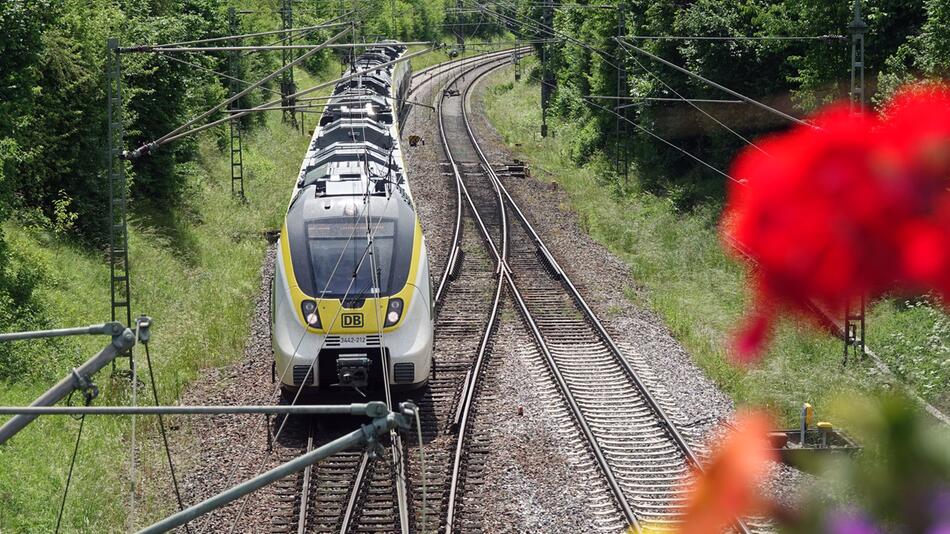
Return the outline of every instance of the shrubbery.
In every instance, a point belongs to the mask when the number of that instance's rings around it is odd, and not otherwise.
[[[227,0],[7,0],[0,3],[0,220],[12,217],[44,234],[102,251],[108,236],[108,185],[105,173],[106,129],[106,39],[116,37],[122,46],[186,41],[228,35]],[[215,53],[174,55],[198,67],[155,54],[122,54],[125,146],[129,150],[159,137],[227,97],[227,82],[209,71],[227,72],[227,54]],[[190,137],[165,146],[152,154],[127,165],[133,214],[147,224],[164,225],[189,194],[188,185],[198,154],[198,138]],[[43,269],[0,241],[0,331],[44,326],[47,313],[32,299],[33,286],[43,282]],[[441,35],[442,3],[397,1],[398,37],[406,39],[433,39]],[[239,4],[239,33],[260,32],[281,27],[274,2],[247,1]],[[363,34],[389,33],[392,21],[390,0],[360,3]],[[280,53],[245,53],[236,78],[255,82],[280,66]],[[339,15],[338,6],[322,3],[314,6],[295,4],[295,27],[314,25]],[[253,91],[238,102],[245,109],[275,98],[276,79],[263,90]],[[0,379],[21,372],[8,344],[0,347]],[[315,55],[303,65],[313,72],[321,71],[340,54],[328,50]],[[320,30],[295,38],[296,43],[320,43],[343,28]],[[272,35],[245,39],[242,44],[274,44],[281,36]],[[242,128],[251,129],[263,123],[263,113],[243,118]],[[216,129],[220,148],[225,148],[225,128]]]
[[[629,36],[843,36],[847,39],[807,40],[747,40],[723,41],[630,39],[637,46],[748,96],[797,115],[813,111],[828,101],[847,97],[850,81],[850,39],[848,33],[852,2],[801,2],[797,0],[700,0],[685,3],[672,0],[618,0],[625,17],[624,33]],[[596,151],[613,155],[615,115],[595,109],[583,100],[586,95],[617,95],[617,65],[629,73],[621,97],[676,99],[678,93],[686,98],[731,99],[729,95],[633,52],[623,50],[616,41],[618,9],[558,9],[554,26],[561,35],[570,35],[604,54],[565,39],[548,47],[558,86],[553,105],[553,113],[578,122],[596,125],[595,134],[577,138],[572,152],[581,164]],[[950,8],[944,0],[886,0],[867,3],[864,14],[867,25],[867,75],[869,95],[875,103],[884,101],[902,83],[914,79],[946,76],[950,71]],[[721,201],[723,176],[697,166],[695,161],[629,124],[623,137],[645,190],[674,197],[678,207],[686,209],[706,201]],[[690,106],[680,102],[636,100],[623,112],[626,117],[725,171],[743,141]],[[702,108],[749,139],[790,126],[786,121],[750,106],[698,104]],[[537,2],[516,12],[524,22],[513,30],[529,36],[538,34],[541,15]]]

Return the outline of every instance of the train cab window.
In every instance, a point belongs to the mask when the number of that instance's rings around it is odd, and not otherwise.
[[[373,267],[375,263],[380,295],[386,295],[390,293],[397,238],[395,221],[383,219],[375,227],[375,234],[371,245],[367,243],[365,222],[339,221],[315,221],[307,224],[308,247],[313,271],[313,281],[317,293],[338,298],[347,295],[352,298],[372,297],[375,285]]]
[[[417,225],[415,214],[410,206],[400,197],[369,196],[366,200],[369,204],[358,205],[351,197],[322,197],[304,193],[302,200],[298,200],[291,205],[287,218],[288,243],[296,282],[302,292],[314,298],[342,298],[350,288],[348,297],[361,294],[370,299],[374,276],[374,259],[379,279],[379,297],[390,296],[402,290],[409,279]],[[369,214],[374,236],[371,259],[367,242],[367,213]]]

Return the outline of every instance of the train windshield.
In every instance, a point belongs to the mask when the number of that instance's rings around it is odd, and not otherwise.
[[[396,222],[390,219],[377,219],[371,222],[373,237],[371,241],[367,238],[366,220],[356,221],[350,220],[325,220],[308,222],[306,231],[313,276],[314,296],[321,298],[344,298],[351,299],[372,298],[390,293],[397,241]]]

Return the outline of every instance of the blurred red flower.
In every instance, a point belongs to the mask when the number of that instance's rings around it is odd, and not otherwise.
[[[853,113],[843,106],[834,106],[817,115],[810,126],[802,126],[759,142],[760,150],[750,146],[734,162],[726,209],[723,216],[722,232],[727,241],[741,243],[744,256],[753,267],[750,271],[756,293],[755,309],[733,347],[742,362],[756,359],[769,338],[775,313],[783,309],[809,315],[816,306],[840,315],[848,304],[862,294],[872,299],[890,291],[936,292],[950,302],[950,107],[950,89],[941,85],[907,89],[896,96],[880,118],[865,112]]]
[[[711,458],[704,472],[688,483],[689,499],[684,520],[679,529],[679,534],[705,534],[721,532],[738,518],[763,511],[768,506],[758,489],[767,473],[770,461],[777,460],[775,453],[769,446],[768,435],[770,424],[768,417],[755,411],[739,415],[735,428],[721,442]]]

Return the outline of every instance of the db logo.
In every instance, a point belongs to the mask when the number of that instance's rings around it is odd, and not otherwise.
[[[363,314],[359,313],[343,313],[342,316],[342,326],[345,328],[357,328],[363,326]]]

